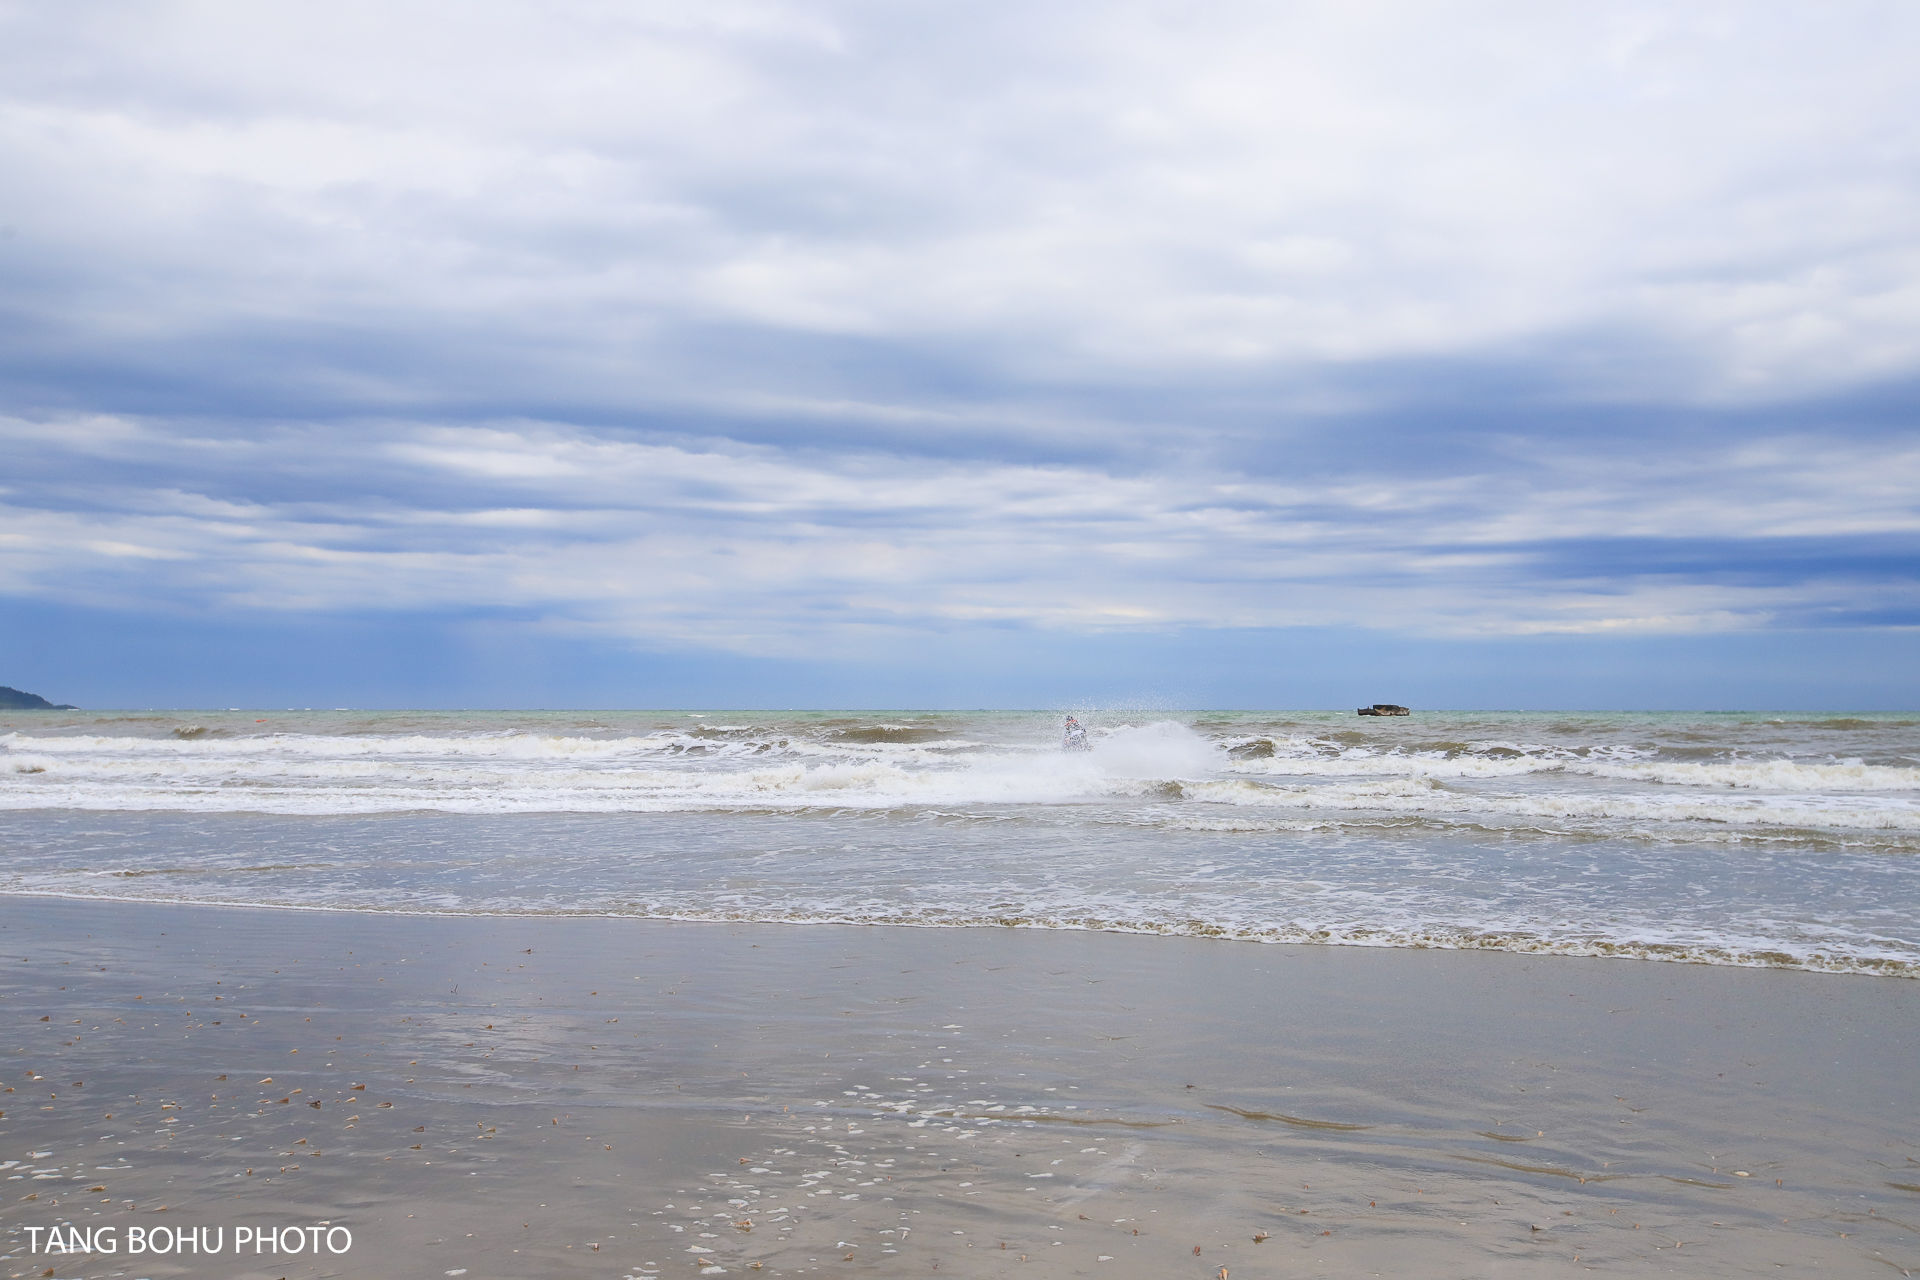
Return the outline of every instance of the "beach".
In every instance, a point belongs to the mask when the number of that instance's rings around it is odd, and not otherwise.
[[[1055,712],[22,712],[0,719],[0,1277],[324,1276],[1101,1275],[1120,1277],[1883,1274],[1920,1269],[1920,842],[1920,720],[1905,715],[1449,712],[1377,720],[1324,712],[1132,712],[1079,710],[1092,749],[1063,752]]]
[[[898,1280],[1504,1280],[1920,1277],[1920,133],[1920,4],[692,4],[0,4],[0,280],[0,1280]]]
[[[1920,986],[1899,978],[1463,951],[1275,945],[1053,930],[818,926],[238,908],[11,896],[0,900],[0,1134],[8,1276],[422,1276],[810,1274],[1260,1275],[1899,1274],[1920,1266]],[[316,1252],[236,1253],[241,1227],[346,1228]],[[132,1228],[225,1232],[214,1255],[126,1252]],[[26,1228],[116,1229],[114,1253],[30,1253]]]

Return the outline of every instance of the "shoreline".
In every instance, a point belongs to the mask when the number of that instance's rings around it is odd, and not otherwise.
[[[1084,933],[1262,946],[1429,952],[1481,953],[1573,961],[1617,960],[1692,967],[1920,981],[1920,970],[1906,960],[1854,957],[1835,962],[1822,956],[1776,961],[1777,952],[1716,953],[1716,959],[1703,958],[1700,948],[1683,943],[1537,940],[1538,945],[1510,946],[1511,935],[1497,935],[1503,943],[1371,941],[1348,937],[1299,937],[1251,934],[1215,927],[1184,929],[1112,922],[1089,923],[992,920],[933,921],[908,917],[818,918],[682,913],[646,914],[584,908],[533,910],[402,907],[377,907],[355,904],[245,902],[88,893],[62,890],[0,889],[0,901],[41,899],[151,907],[368,916],[377,918],[630,921],[644,923],[781,928],[944,930],[993,932]]]
[[[1685,964],[1581,965],[1564,956],[1333,946],[1215,947],[1212,940],[1064,930],[762,925],[607,916],[499,916],[260,908],[12,895],[0,897],[0,1036],[0,1162],[49,1153],[0,1173],[10,1232],[0,1275],[32,1276],[61,1259],[25,1254],[19,1228],[53,1224],[176,1223],[341,1222],[356,1236],[347,1257],[275,1259],[270,1274],[669,1275],[847,1269],[1001,1275],[1023,1253],[1032,1274],[1502,1274],[1666,1272],[1671,1248],[1691,1275],[1742,1275],[1763,1267],[1920,1269],[1920,1002],[1911,986],[1862,976]],[[85,1275],[268,1275],[255,1264],[98,1256]]]

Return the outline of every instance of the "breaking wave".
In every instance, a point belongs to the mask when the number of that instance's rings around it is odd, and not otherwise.
[[[339,909],[619,915],[693,920],[1106,930],[1264,942],[1487,949],[1916,976],[1920,951],[1920,720],[1869,716],[1436,715],[1356,724],[1350,714],[1144,716],[1082,711],[1093,749],[1064,752],[1054,714],[437,713],[84,717],[0,733],[0,810],[10,834],[0,891]]]
[[[1716,841],[1738,831],[1856,840],[1864,833],[1886,833],[1890,848],[1909,850],[1920,833],[1920,762],[1898,752],[1841,756],[1831,750],[1831,719],[1809,722],[1821,754],[1758,750],[1755,745],[1448,737],[1400,742],[1352,729],[1286,734],[1205,731],[1171,720],[1100,725],[1089,753],[1061,753],[1049,730],[1031,724],[1023,741],[999,721],[952,716],[905,720],[836,718],[656,725],[643,732],[235,733],[230,725],[176,725],[165,735],[0,735],[0,807],[331,815],[431,811],[478,814],[960,809],[991,813],[1007,806],[1075,807],[1152,804],[1265,809],[1293,814],[1504,827],[1545,822],[1555,830]],[[1152,810],[1132,813],[1132,821],[1188,827],[1203,817]]]

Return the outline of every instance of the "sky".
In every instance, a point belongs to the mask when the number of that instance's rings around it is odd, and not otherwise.
[[[0,682],[88,706],[983,706],[1920,708],[1920,9],[1908,3],[1092,3],[362,3],[0,2]]]

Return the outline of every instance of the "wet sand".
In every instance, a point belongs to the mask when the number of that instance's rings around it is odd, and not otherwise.
[[[648,1276],[850,1274],[1193,1276],[1887,1275],[1920,1272],[1920,983],[1895,979],[1482,953],[1272,946],[1069,932],[722,925],[593,918],[429,917],[0,898],[0,1276]],[[349,1229],[347,1252],[233,1254],[239,1226]],[[129,1254],[131,1228],[224,1229],[219,1256]],[[46,1230],[115,1228],[113,1252],[48,1253]]]

